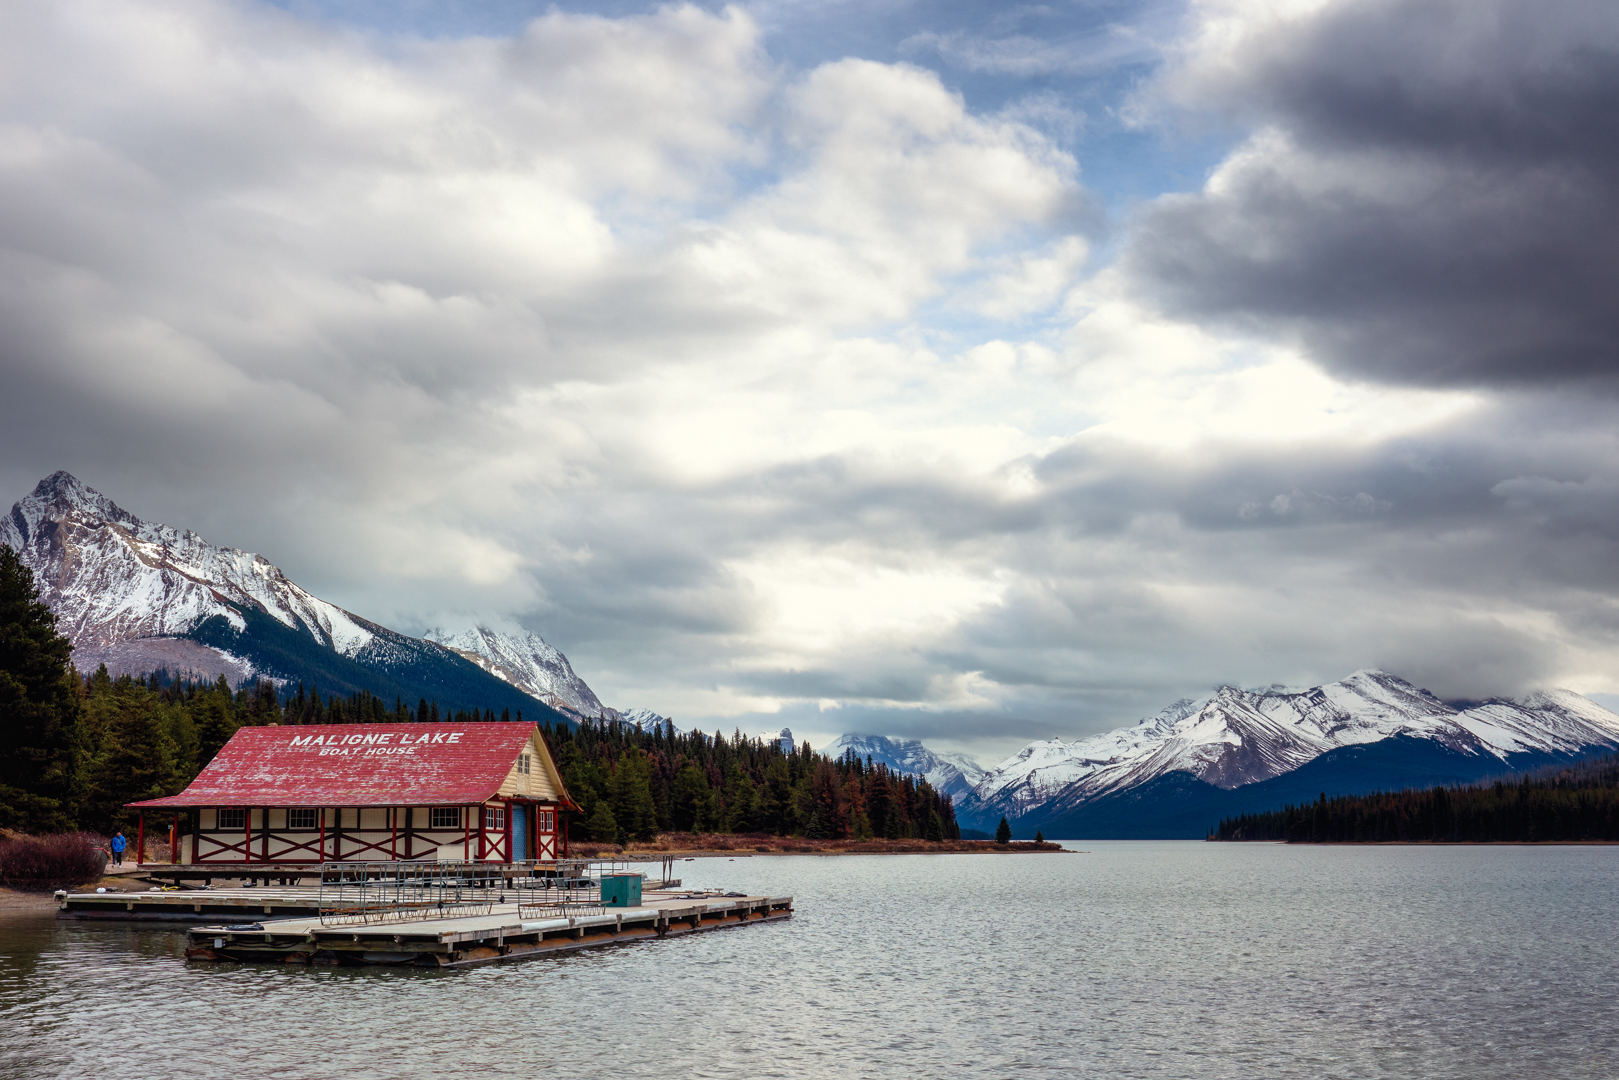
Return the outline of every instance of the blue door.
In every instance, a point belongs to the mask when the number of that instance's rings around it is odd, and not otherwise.
[[[511,812],[512,819],[510,823],[512,842],[512,860],[517,861],[526,861],[529,857],[527,834],[526,806],[514,805]]]

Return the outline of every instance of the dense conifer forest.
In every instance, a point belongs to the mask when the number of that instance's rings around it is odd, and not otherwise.
[[[323,696],[316,687],[275,685],[267,680],[233,690],[223,678],[212,684],[155,673],[144,678],[110,677],[105,668],[84,676],[71,667],[71,644],[56,632],[54,616],[38,597],[31,570],[0,544],[0,827],[33,834],[83,829],[104,833],[132,826],[135,816],[124,804],[180,792],[240,727],[279,724],[523,721],[522,711],[443,707],[431,700],[387,702],[367,692]],[[786,754],[776,744],[734,735],[677,734],[666,724],[646,732],[625,723],[554,725],[546,718],[540,726],[581,814],[569,826],[574,839],[624,843],[669,831],[762,833],[826,839],[960,839],[952,802],[923,781],[848,756],[834,761],[805,748]]]
[[[796,834],[815,839],[961,839],[951,798],[935,791],[925,779],[902,775],[849,754],[832,760],[803,748],[785,754],[777,745],[740,735],[677,734],[663,724],[646,733],[628,724],[585,724],[575,729],[541,726],[571,794],[583,811],[572,833],[576,838],[604,841],[648,840],[661,831]]]
[[[1287,806],[1278,811],[1242,815],[1223,820],[1209,837],[1216,840],[1288,841],[1301,843],[1619,841],[1619,757],[1608,756],[1491,783],[1330,798],[1324,794],[1313,803]]]

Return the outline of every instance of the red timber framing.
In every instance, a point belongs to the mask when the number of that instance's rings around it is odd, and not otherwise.
[[[472,723],[467,724],[333,725],[241,729],[182,794],[130,805],[142,811],[137,854],[145,862],[145,812],[151,810],[173,811],[170,834],[173,861],[194,865],[308,865],[334,861],[381,861],[443,857],[508,863],[561,858],[567,853],[564,814],[577,811],[534,724]],[[520,844],[513,825],[516,808],[523,808],[525,826]]]

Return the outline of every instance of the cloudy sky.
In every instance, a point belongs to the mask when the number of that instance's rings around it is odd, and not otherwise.
[[[519,620],[564,650],[604,700],[713,729],[790,727],[819,743],[846,729],[912,736],[993,759],[1033,738],[1104,731],[1220,684],[1315,683],[1379,665],[1454,698],[1552,685],[1619,693],[1619,5],[1593,0],[1060,1],[1029,6],[900,0],[767,0],[738,6],[500,2],[62,0],[0,6],[0,476],[8,502],[63,467],[137,514],[264,554],[317,594],[407,632],[475,612]]]

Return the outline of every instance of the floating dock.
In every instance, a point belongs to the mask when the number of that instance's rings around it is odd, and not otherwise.
[[[236,922],[318,916],[320,909],[320,889],[313,887],[283,886],[192,889],[173,889],[143,892],[58,893],[58,918],[84,920],[191,922],[227,919]]]
[[[352,925],[330,925],[318,917],[293,918],[258,924],[194,927],[188,931],[187,960],[210,962],[243,962],[312,965],[402,965],[437,968],[463,967],[529,958],[560,952],[786,919],[793,914],[793,898],[730,894],[648,893],[638,906],[605,910],[601,913],[538,918],[525,918],[518,904],[494,904],[488,914]]]
[[[140,867],[138,879],[155,884],[155,888],[137,892],[57,892],[58,919],[80,920],[186,922],[248,921],[319,916],[322,879],[328,867],[341,863],[303,867],[240,867],[151,865]],[[479,879],[495,890],[515,889],[517,882],[534,874],[539,862],[507,864],[484,864],[475,869]],[[651,860],[661,863],[661,876],[646,876],[645,887],[648,891],[678,891],[683,882],[673,874],[674,858]],[[237,884],[212,885],[215,880]]]

